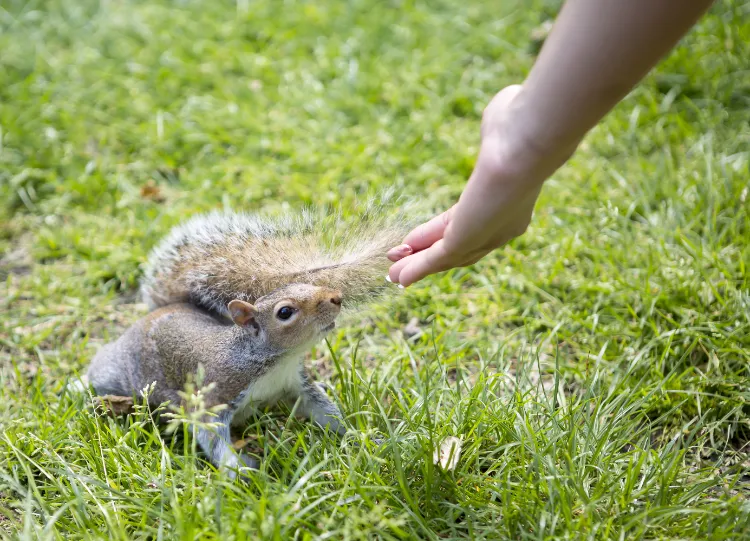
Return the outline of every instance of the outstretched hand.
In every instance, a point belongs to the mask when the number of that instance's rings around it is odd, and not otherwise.
[[[446,211],[414,229],[404,239],[403,244],[390,250],[387,257],[394,262],[389,271],[389,280],[406,287],[431,274],[473,264],[492,251],[525,232],[531,219],[535,203],[546,178],[566,160],[572,149],[562,152],[547,152],[537,145],[522,123],[516,121],[523,103],[523,88],[515,85],[506,88],[497,94],[484,111],[481,130],[481,147],[475,168],[458,202]]]
[[[449,210],[415,229],[403,239],[406,246],[395,247],[388,254],[393,263],[388,277],[405,287],[433,273],[472,264],[526,230],[543,182],[570,157],[580,141],[678,41],[709,7],[713,0],[680,1],[676,0],[631,0],[620,2],[602,2],[598,0],[581,0],[565,3],[545,44],[523,86],[510,86],[498,93],[484,111],[482,122],[482,141],[476,166],[458,202]]]

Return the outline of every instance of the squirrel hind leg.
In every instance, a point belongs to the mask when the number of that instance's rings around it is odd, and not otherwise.
[[[133,390],[127,383],[127,378],[124,376],[122,363],[118,363],[114,355],[114,349],[111,344],[104,347],[94,358],[85,376],[87,382],[94,390],[97,395],[102,396],[106,395],[129,396],[133,395]]]
[[[243,453],[236,452],[231,443],[230,427],[232,415],[231,411],[226,411],[219,415],[214,429],[202,428],[197,429],[197,442],[211,463],[216,467],[224,471],[232,479],[236,479],[238,472],[243,477],[240,467],[255,470],[259,469],[259,461]]]
[[[74,377],[69,379],[69,380],[65,387],[68,392],[74,394],[82,394],[86,392],[90,387],[88,376],[84,375],[79,378]]]

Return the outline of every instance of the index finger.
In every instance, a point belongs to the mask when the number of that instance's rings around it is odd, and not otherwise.
[[[392,265],[389,271],[389,280],[400,285],[406,287],[431,274],[448,270],[454,266],[449,259],[449,254],[447,254],[442,240],[439,240],[428,248],[413,255],[407,257]]]
[[[438,241],[443,238],[444,232],[452,216],[453,206],[451,208],[414,229],[405,237],[403,243],[409,245],[415,253],[430,247]]]

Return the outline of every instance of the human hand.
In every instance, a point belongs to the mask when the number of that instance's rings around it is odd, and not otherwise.
[[[481,129],[481,146],[476,166],[458,202],[448,210],[416,228],[405,237],[402,245],[388,251],[389,260],[396,262],[389,270],[389,280],[406,287],[431,274],[473,264],[492,251],[525,232],[543,183],[572,153],[575,145],[557,149],[540,146],[533,133],[538,120],[524,113],[522,86],[515,85],[506,88],[497,94],[484,111]]]
[[[390,250],[389,258],[396,263],[390,268],[389,279],[405,287],[430,274],[471,264],[526,230],[538,195],[544,181],[569,158],[580,141],[680,39],[713,2],[709,0],[687,2],[676,0],[630,0],[626,2],[602,2],[598,0],[582,0],[565,3],[539,56],[523,85],[507,87],[495,96],[484,112],[482,122],[482,141],[476,166],[457,204],[447,211],[415,229],[404,240],[405,245]]]

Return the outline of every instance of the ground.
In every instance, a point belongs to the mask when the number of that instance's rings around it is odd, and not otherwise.
[[[119,420],[92,414],[89,397],[63,391],[68,379],[83,371],[95,351],[145,312],[135,292],[147,251],[171,226],[196,213],[215,208],[290,210],[309,204],[349,207],[355,199],[389,186],[411,196],[430,195],[441,209],[458,196],[476,158],[481,110],[496,90],[524,79],[559,2],[537,2],[182,0],[121,1],[7,0],[0,7],[0,184],[2,228],[0,374],[0,532],[25,538],[500,539],[739,539],[750,535],[750,293],[750,194],[750,3],[720,1],[674,52],[589,135],[574,158],[547,183],[528,233],[473,267],[432,277],[353,318],[311,354],[310,363],[328,384],[354,427],[386,440],[381,449],[356,436],[341,440],[274,410],[252,422],[243,437],[265,459],[250,485],[235,484],[205,464],[189,438],[159,432],[144,412]],[[449,435],[463,441],[462,453],[453,471],[434,465],[433,450]]]

